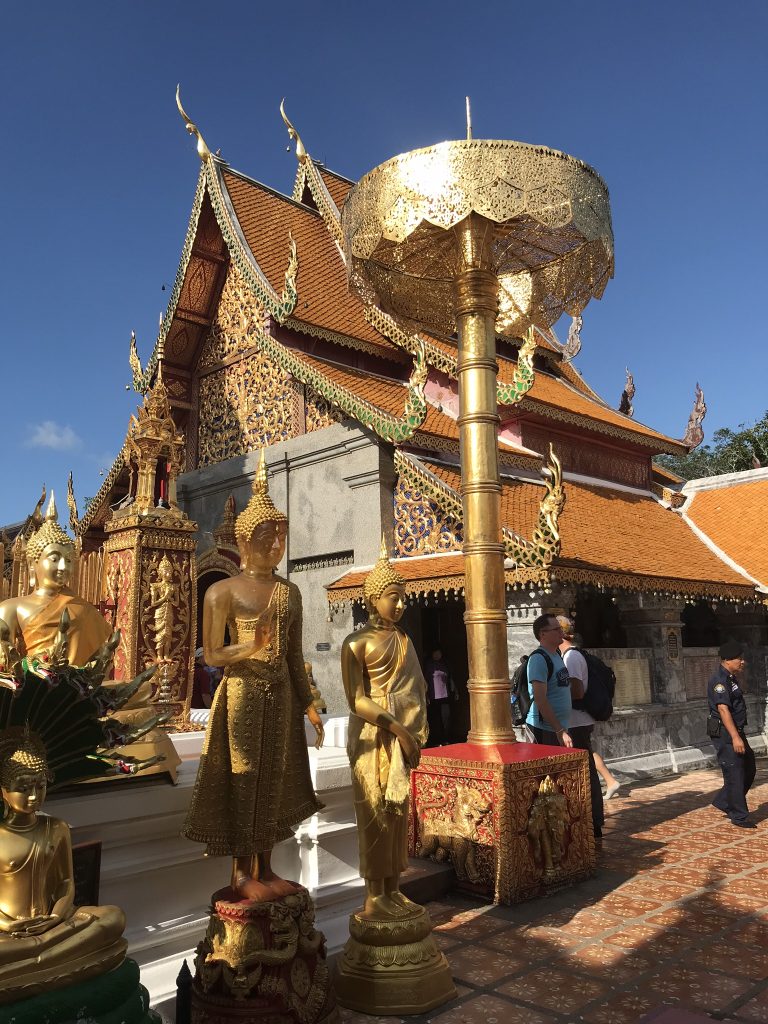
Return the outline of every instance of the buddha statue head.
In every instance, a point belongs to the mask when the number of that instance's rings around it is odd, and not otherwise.
[[[252,495],[246,507],[236,519],[235,534],[244,570],[252,570],[265,573],[272,573],[284,556],[287,533],[287,516],[276,508],[269,494],[264,450],[262,448],[256,475],[254,479]]]
[[[0,750],[0,786],[4,803],[10,814],[16,817],[27,817],[35,815],[42,805],[46,795],[48,783],[53,780],[48,765],[45,750],[41,742],[26,727],[22,732],[4,742]]]
[[[405,609],[405,579],[390,565],[385,540],[382,536],[380,556],[374,568],[365,579],[363,588],[364,598],[372,622],[393,625],[401,619]]]
[[[75,554],[74,542],[59,524],[54,494],[52,492],[42,525],[33,535],[27,545],[26,551],[31,583],[35,589],[56,592],[68,586],[71,578]]]

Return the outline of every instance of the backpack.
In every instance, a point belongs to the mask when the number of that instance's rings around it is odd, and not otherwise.
[[[513,724],[518,727],[525,724],[531,704],[531,699],[528,686],[527,673],[527,658],[525,663],[521,663],[516,669],[512,679],[511,694]],[[551,679],[554,669],[554,665],[550,657],[541,647],[532,653],[540,653],[544,658],[548,668],[547,683]]]
[[[588,682],[587,689],[583,697],[573,701],[573,709],[586,711],[596,721],[608,721],[613,714],[613,701],[616,685],[616,677],[614,671],[598,657],[583,649],[575,648],[583,656],[587,664],[588,676]]]

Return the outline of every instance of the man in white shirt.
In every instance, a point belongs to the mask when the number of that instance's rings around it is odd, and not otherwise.
[[[563,641],[560,647],[560,652],[569,675],[573,705],[571,715],[569,731],[575,748],[587,751],[589,762],[590,788],[594,834],[596,839],[602,837],[602,827],[604,823],[604,811],[602,791],[592,749],[591,737],[595,721],[589,713],[578,706],[578,702],[588,690],[588,669],[586,660],[574,644],[573,624],[566,616],[557,616],[563,632]]]

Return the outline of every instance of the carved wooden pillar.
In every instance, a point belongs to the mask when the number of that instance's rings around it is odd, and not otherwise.
[[[173,716],[168,726],[175,729],[183,724],[191,699],[197,626],[194,611],[196,607],[195,523],[185,517],[181,519],[158,509],[156,514],[116,516],[104,526],[109,536],[105,545],[105,579],[116,583],[114,622],[121,632],[121,641],[115,656],[115,679],[130,679],[150,664],[159,663],[153,680],[152,703],[172,711]]]

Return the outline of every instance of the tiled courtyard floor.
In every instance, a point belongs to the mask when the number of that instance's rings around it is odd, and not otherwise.
[[[718,1020],[768,1023],[768,761],[759,760],[757,779],[749,798],[758,830],[739,830],[708,804],[722,780],[719,771],[706,770],[626,787],[621,797],[606,803],[607,818],[596,878],[554,895],[514,907],[491,907],[459,896],[429,905],[439,942],[448,958],[459,994],[457,1000],[409,1022],[432,1021],[443,1024],[633,1024],[665,1004]],[[375,1018],[344,1010],[344,1024],[385,1024],[398,1018]]]

